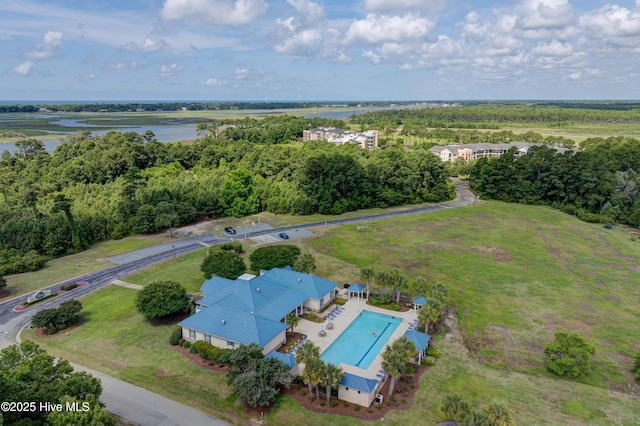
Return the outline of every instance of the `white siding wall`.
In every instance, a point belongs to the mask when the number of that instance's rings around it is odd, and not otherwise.
[[[356,390],[351,388],[348,389],[344,386],[340,385],[338,391],[338,399],[352,403],[357,404],[364,407],[370,407],[375,397],[375,393],[370,394],[365,392]]]

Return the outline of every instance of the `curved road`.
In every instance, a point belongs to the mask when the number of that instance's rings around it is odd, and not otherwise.
[[[118,265],[48,286],[42,289],[58,290],[61,284],[72,282],[86,281],[86,284],[49,300],[41,302],[36,307],[22,311],[14,312],[12,308],[26,297],[24,295],[0,303],[0,348],[16,343],[16,339],[22,329],[38,311],[48,308],[54,308],[64,301],[77,298],[159,262],[203,248],[201,242],[212,246],[228,241],[228,238],[204,237],[197,242]],[[192,418],[191,424],[228,424],[127,383],[96,372],[91,373],[102,378],[104,390],[101,398],[111,412],[140,425],[182,425],[187,411],[202,415],[198,419]],[[476,198],[466,183],[458,182],[456,186],[457,197],[455,201],[422,208],[402,210],[379,214],[276,228],[247,234],[246,238],[298,229],[305,229],[331,225],[338,225],[390,218],[435,211],[473,204]]]

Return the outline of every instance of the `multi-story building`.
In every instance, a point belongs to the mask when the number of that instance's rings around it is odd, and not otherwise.
[[[338,145],[349,143],[361,146],[364,149],[373,149],[378,147],[378,130],[372,130],[365,132],[358,132],[350,130],[344,130],[332,127],[321,127],[308,130],[303,130],[303,140],[304,142],[316,140],[325,140],[331,143]]]
[[[435,146],[429,150],[443,161],[454,161],[458,158],[463,158],[466,162],[483,157],[498,157],[504,154],[513,147],[517,148],[516,155],[522,155],[527,154],[529,148],[533,146],[538,146],[540,145],[520,142],[512,142],[508,144],[494,144],[488,143],[466,144],[457,145]],[[551,147],[559,153],[567,152],[567,148],[559,147]]]

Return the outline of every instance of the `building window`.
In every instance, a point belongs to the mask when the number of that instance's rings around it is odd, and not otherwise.
[[[190,329],[189,332],[189,337],[190,339],[194,339],[195,341],[196,337],[196,331]]]
[[[227,346],[233,348],[235,347],[235,342],[229,341],[227,341]]]
[[[321,309],[324,305],[324,298],[320,299],[320,307]]]
[[[207,343],[211,344],[211,335],[205,334],[204,335],[204,341]]]

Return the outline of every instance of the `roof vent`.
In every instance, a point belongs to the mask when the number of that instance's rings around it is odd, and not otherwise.
[[[250,314],[254,314],[254,313],[253,309],[251,312],[250,310]]]
[[[301,283],[302,279],[300,278],[298,278],[298,282]]]
[[[259,287],[257,287],[256,290],[257,293],[261,293],[259,292],[261,291]]]
[[[226,320],[223,319],[221,322],[222,325],[225,325],[226,324]]]

